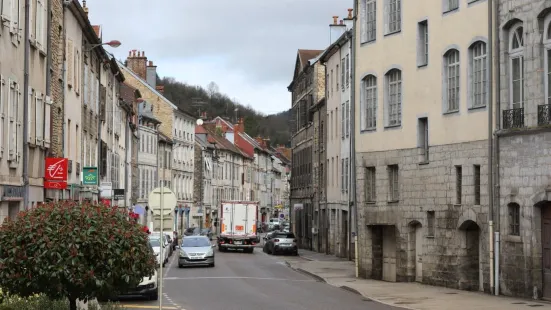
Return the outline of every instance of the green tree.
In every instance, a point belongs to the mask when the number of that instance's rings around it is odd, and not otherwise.
[[[7,220],[0,228],[0,286],[10,293],[25,297],[38,293],[42,293],[53,299],[68,297],[71,310],[76,310],[76,299],[87,300],[94,297],[111,296],[137,285],[143,277],[153,275],[156,262],[148,242],[148,236],[137,223],[128,220],[128,212],[101,204],[93,203],[53,202],[27,211],[20,212],[14,221]]]

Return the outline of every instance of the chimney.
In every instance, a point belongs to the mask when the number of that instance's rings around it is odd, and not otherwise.
[[[265,149],[266,148],[270,148],[270,140],[269,138],[265,138],[266,139],[263,139]]]
[[[147,57],[146,59],[145,54],[142,50],[142,52],[135,50],[131,50],[127,58],[127,67],[139,77],[143,80],[146,81],[147,77]]]
[[[244,122],[243,118],[240,118],[238,121],[238,123],[234,125],[234,131],[238,133],[243,133],[244,131]]]
[[[86,5],[86,0],[83,0],[82,6],[83,10],[85,13],[88,18],[88,16],[89,10]]]
[[[156,86],[155,88],[159,93],[164,94],[164,86],[160,85]]]
[[[344,19],[344,23],[346,26],[346,30],[351,30],[353,27],[353,9],[349,8],[348,11],[348,16]]]
[[[156,88],[157,76],[156,70],[157,66],[153,65],[153,62],[151,61],[150,60],[146,68],[146,74],[147,82],[151,87]]]
[[[338,16],[333,16],[333,24],[330,25],[330,45],[336,42],[342,35],[346,30],[346,26],[341,19],[340,23],[338,23]]]

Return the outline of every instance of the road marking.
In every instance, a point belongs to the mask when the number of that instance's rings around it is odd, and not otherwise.
[[[300,282],[317,282],[313,280],[288,279],[280,278],[273,278],[251,277],[168,277],[164,279],[167,280],[187,280],[208,279],[237,279],[258,280],[270,280],[281,281]]]
[[[155,306],[137,305],[132,305],[126,304],[121,306],[124,308],[129,308],[146,309],[159,309],[159,305]],[[163,309],[172,310],[177,310],[181,309],[182,310],[186,310],[177,307],[163,306],[162,310]]]

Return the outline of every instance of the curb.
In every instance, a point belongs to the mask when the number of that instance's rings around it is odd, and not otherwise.
[[[310,258],[306,256],[303,256],[299,254],[299,257],[309,261],[315,261],[315,259]]]
[[[314,278],[320,282],[327,283],[325,279],[320,276],[317,275],[313,273],[300,268],[296,268],[295,270],[299,272],[309,276],[313,278]]]
[[[351,292],[360,296],[363,296],[359,291],[349,286],[343,285],[339,287],[342,289],[350,292]],[[372,299],[370,298],[369,298],[370,300]]]

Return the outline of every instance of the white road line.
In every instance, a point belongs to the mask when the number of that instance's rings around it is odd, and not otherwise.
[[[269,280],[280,281],[301,282],[317,282],[314,280],[304,280],[296,279],[274,278],[252,277],[168,277],[164,279],[167,280],[188,280],[209,279],[237,279],[258,280]]]

